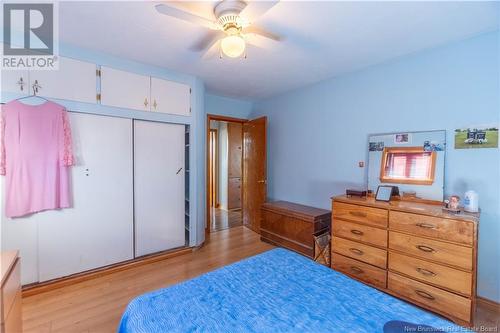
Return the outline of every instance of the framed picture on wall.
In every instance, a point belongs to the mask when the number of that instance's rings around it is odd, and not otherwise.
[[[498,148],[499,128],[498,124],[487,124],[485,125],[478,125],[470,126],[458,129],[455,130],[455,149],[466,149],[489,148]]]
[[[398,134],[394,134],[394,143],[398,144],[402,144],[409,143],[410,141],[410,134],[408,133],[396,133]]]

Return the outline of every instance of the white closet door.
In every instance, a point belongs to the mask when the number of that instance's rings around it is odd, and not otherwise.
[[[150,111],[150,77],[101,66],[101,104],[103,105],[141,110],[146,111]]]
[[[3,216],[2,220],[1,237],[1,250],[19,250],[21,259],[21,284],[28,284],[38,282],[38,226],[37,221],[34,215],[29,217],[12,219]],[[4,197],[2,197],[2,202],[4,201]],[[2,184],[2,189],[4,188]]]
[[[151,110],[153,111],[186,116],[190,115],[191,98],[190,87],[187,85],[171,81],[164,80],[152,77],[151,80],[151,101],[152,99]]]
[[[142,121],[134,121],[134,185],[136,256],[140,256],[173,248],[185,246],[184,216],[185,158],[185,149],[184,145],[185,131],[184,125],[167,124],[163,123]]]
[[[37,214],[39,233],[39,280],[44,281],[115,263],[133,258],[133,221],[132,120],[126,119],[75,113],[70,115],[77,166],[72,167],[72,180],[73,208]]]
[[[96,64],[64,57],[59,57],[59,70],[52,70],[32,71],[30,77],[30,87],[37,81],[40,86],[38,95],[53,98],[75,101],[90,103],[96,103],[96,94],[97,90],[96,85],[97,80],[96,75]]]

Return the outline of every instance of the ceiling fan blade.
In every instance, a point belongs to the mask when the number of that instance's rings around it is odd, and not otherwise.
[[[247,34],[255,34],[276,41],[281,41],[285,38],[269,31],[263,29],[256,26],[250,26],[245,28],[242,31],[242,33]]]
[[[159,4],[155,6],[155,7],[158,12],[165,15],[173,17],[195,24],[214,30],[218,30],[219,29],[218,25],[214,22],[206,18],[196,15],[190,13],[180,9],[164,4]]]
[[[247,6],[244,8],[240,14],[240,16],[247,20],[251,23],[255,22],[259,17],[263,15],[273,7],[279,2],[279,0],[263,1],[258,1],[254,0],[247,2]]]
[[[220,39],[225,36],[225,33],[221,31],[209,31],[204,37],[191,47],[190,48],[191,51],[195,51],[197,52],[202,51],[207,49],[215,43]]]
[[[208,50],[202,55],[202,59],[205,60],[209,60],[222,57],[221,56],[220,51],[220,42],[218,39],[216,42],[212,44]]]
[[[266,38],[260,35],[254,34],[246,34],[244,35],[243,35],[245,40],[247,44],[261,49],[271,49],[275,43],[274,41]]]

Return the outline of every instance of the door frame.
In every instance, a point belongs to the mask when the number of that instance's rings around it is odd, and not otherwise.
[[[211,211],[209,194],[210,188],[209,178],[210,176],[210,153],[209,155],[210,147],[210,124],[211,120],[220,121],[232,122],[244,124],[244,123],[248,122],[248,119],[232,117],[212,114],[207,114],[206,129],[206,145],[205,149],[206,161],[205,165],[206,193],[205,203],[206,211],[206,220],[205,233],[206,239],[210,234]],[[242,155],[244,152],[244,144],[242,147]],[[242,141],[244,135],[242,130]],[[243,172],[242,174],[242,184],[243,182]],[[243,158],[242,160],[242,168],[243,166]]]
[[[209,129],[210,133],[210,144],[212,144],[212,133],[214,133],[214,139],[215,147],[212,147],[213,152],[209,149],[208,153],[210,153],[209,158],[209,163],[211,156],[216,160],[209,164],[209,187],[210,191],[209,198],[210,208],[213,207],[217,208],[219,205],[217,184],[218,184],[219,161],[218,154],[219,156],[218,147],[219,144],[218,139],[218,129]]]

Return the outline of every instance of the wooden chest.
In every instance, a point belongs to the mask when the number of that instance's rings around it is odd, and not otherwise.
[[[314,235],[318,235],[324,232],[330,232],[331,212],[327,210],[302,205],[283,201],[276,202],[264,203],[261,208],[261,225],[260,230],[261,236],[261,240],[298,252],[309,257],[314,258]]]
[[[341,196],[333,199],[332,230],[332,268],[393,295],[440,314],[460,324],[472,325],[475,308],[477,264],[477,228],[479,220],[479,214],[463,214],[453,215],[443,212],[439,205],[400,201],[396,201],[388,203],[376,201],[372,198],[348,198]]]

